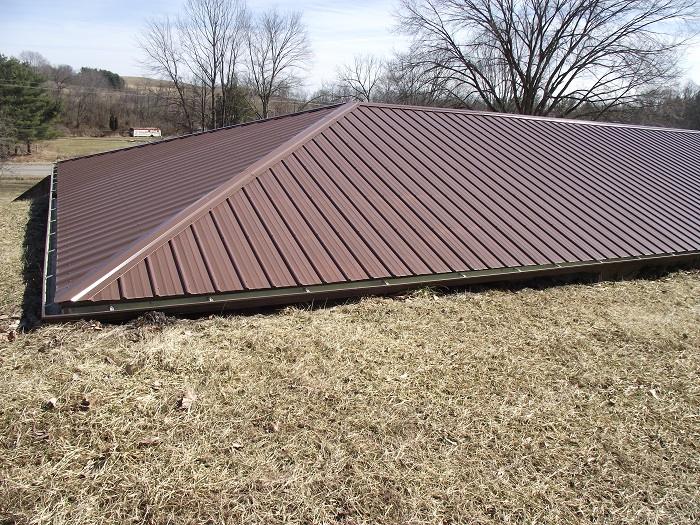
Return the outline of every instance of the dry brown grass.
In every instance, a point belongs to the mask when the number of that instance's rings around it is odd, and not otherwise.
[[[38,142],[33,145],[33,153],[29,155],[21,155],[11,158],[12,162],[53,162],[70,158],[124,148],[156,140],[148,138],[117,137],[64,137]]]
[[[317,309],[293,307],[269,314],[215,316],[194,320],[106,325],[84,322],[45,326],[0,345],[0,516],[7,523],[568,523],[697,523],[700,519],[700,272],[687,270],[652,280],[441,294],[423,290],[400,298],[371,298],[344,305]],[[27,205],[2,206],[1,309],[4,314],[18,314],[22,295],[19,242]],[[197,395],[189,411],[178,407],[188,389]]]

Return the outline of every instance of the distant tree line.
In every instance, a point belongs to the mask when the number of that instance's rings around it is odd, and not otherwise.
[[[405,66],[412,63],[408,57],[401,55],[385,60],[369,55],[357,55],[351,63],[338,68],[336,80],[325,84],[310,97],[315,103],[328,104],[351,101],[458,108],[486,111],[491,109],[478,100],[473,100],[468,104],[448,91],[442,88],[438,80],[413,67]],[[586,104],[581,107],[581,111],[567,114],[569,118],[593,119],[606,121],[676,128],[700,129],[700,86],[690,82],[683,84],[680,79],[670,80],[668,86],[648,86],[636,93],[634,99],[602,111],[594,105]],[[565,116],[555,112],[549,116]]]
[[[32,51],[24,51],[16,58],[4,58],[4,63],[11,63],[13,67],[6,67],[0,74],[0,89],[11,88],[30,94],[40,94],[43,100],[50,100],[54,109],[48,128],[52,133],[39,130],[36,139],[46,138],[57,133],[100,136],[109,133],[125,133],[130,127],[145,126],[163,127],[166,132],[175,133],[182,130],[173,124],[163,108],[162,83],[141,79],[129,82],[118,74],[105,69],[83,67],[77,70],[68,65],[53,65],[40,54]],[[0,117],[0,141],[3,145],[2,150],[8,151],[8,144],[12,144],[11,151],[23,144],[16,134],[8,132],[9,119]],[[11,102],[6,98],[0,101],[0,113],[8,113],[11,103],[18,107],[16,99]],[[21,76],[28,87],[15,86]],[[24,143],[23,151],[27,152],[29,145]]]

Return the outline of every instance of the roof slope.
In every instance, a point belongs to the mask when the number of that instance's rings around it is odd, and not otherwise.
[[[127,246],[122,237],[108,243],[115,255],[79,265],[87,274],[57,290],[56,301],[110,301],[207,294],[361,281],[370,279],[605,260],[700,251],[700,133],[487,113],[369,104],[351,104],[334,109],[245,170],[229,170],[229,178],[199,201]],[[203,141],[188,149],[189,170],[178,170],[176,186],[184,176],[222,181],[227,177],[209,175],[226,163],[242,166],[237,149],[223,151],[214,163],[201,160],[213,150]],[[123,172],[134,181],[162,162],[173,149],[165,151],[122,152]],[[67,204],[60,192],[64,183],[64,163],[59,167],[58,281],[68,283],[62,271],[76,275],[75,260],[60,265],[62,224],[75,239],[75,223],[61,222],[61,213],[77,204],[77,194]],[[129,224],[118,231],[123,235],[152,213],[144,198],[131,208]],[[162,196],[160,218],[183,209],[183,201],[172,192]],[[111,191],[122,191],[123,180],[107,184],[99,173],[100,181],[89,187],[105,201]],[[111,169],[114,156],[89,170]],[[94,225],[97,238],[104,234],[105,223]],[[101,208],[96,205],[82,213],[83,220]],[[248,127],[263,137],[263,123]]]
[[[98,266],[142,236],[228,180],[298,133],[332,112],[334,108],[324,108],[254,123],[235,126],[61,162],[59,166],[59,181],[57,191],[61,209],[58,219],[58,243],[61,247],[57,262],[58,287],[64,287]]]

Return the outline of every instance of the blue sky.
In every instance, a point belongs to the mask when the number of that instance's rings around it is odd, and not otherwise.
[[[178,12],[183,1],[151,0],[90,1],[72,0],[0,0],[0,52],[15,56],[23,50],[39,51],[52,63],[67,63],[75,67],[85,66],[107,68],[126,76],[137,76],[145,73],[139,62],[141,54],[136,44],[136,39],[146,20]],[[283,10],[302,10],[308,27],[314,56],[307,83],[309,88],[316,88],[324,81],[333,79],[337,65],[350,62],[355,54],[366,53],[388,56],[396,49],[403,49],[406,45],[405,38],[392,33],[394,0],[354,0],[334,1],[300,0],[293,2],[258,0],[248,2],[253,11],[275,6]]]
[[[146,20],[179,12],[182,0],[0,0],[0,54],[18,55],[22,50],[38,51],[53,63],[67,63],[75,67],[85,66],[106,68],[126,76],[138,76],[145,73],[139,62],[141,54],[136,44],[136,39]],[[294,1],[250,0],[249,4],[254,11],[277,5],[280,9],[302,10],[309,30],[314,57],[307,83],[307,88],[312,89],[335,76],[336,66],[351,61],[353,55],[369,53],[384,56],[406,47],[406,39],[392,32],[394,21],[392,14],[397,0],[298,0]],[[700,43],[689,51],[684,63],[688,77],[700,85]]]

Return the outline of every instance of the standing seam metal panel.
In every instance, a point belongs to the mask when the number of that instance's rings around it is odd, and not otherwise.
[[[300,142],[230,194],[118,272],[86,297],[91,301],[110,301],[314,285],[537,264],[589,261],[700,250],[700,162],[692,156],[700,151],[700,135],[460,112],[361,105]],[[99,234],[80,224],[65,238],[73,273],[90,267],[90,263],[75,256],[83,243],[78,233],[92,242]],[[198,171],[214,168],[216,163],[184,164],[195,171],[173,186],[185,189]],[[89,175],[91,188],[75,192],[62,203],[74,207],[79,197],[99,187],[99,177]],[[289,122],[263,141],[263,151],[289,132]],[[155,211],[143,210],[147,219],[165,210],[179,211],[178,200]],[[114,230],[112,242],[128,242],[131,232]],[[135,171],[140,173],[162,162],[154,157]],[[139,222],[135,215],[122,223],[127,228]],[[74,171],[69,186],[78,184],[79,171]],[[141,206],[149,200],[140,196],[134,201]],[[259,153],[243,154],[246,163]],[[110,159],[100,159],[97,165],[107,167]],[[81,211],[89,217],[90,206]],[[105,188],[119,187],[111,181]]]
[[[159,141],[150,144],[62,162],[58,166],[57,200],[61,203],[58,217],[57,242],[61,247],[57,257],[57,289],[66,288],[92,269],[102,264],[141,236],[156,228],[170,217],[245,169],[251,164],[298,133],[331,114],[337,108],[325,108],[302,113],[182,138]]]

